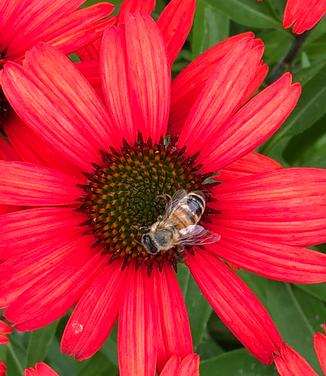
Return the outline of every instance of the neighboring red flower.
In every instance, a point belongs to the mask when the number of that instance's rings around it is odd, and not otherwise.
[[[24,374],[24,376],[58,376],[58,374],[50,367],[46,364],[42,362],[40,362],[35,364],[35,368],[29,368],[25,369]]]
[[[199,356],[196,354],[191,354],[184,357],[183,359],[179,356],[175,356],[171,357],[164,367],[159,376],[199,376]]]
[[[316,333],[314,336],[313,342],[316,354],[323,372],[326,376],[326,335],[322,333]],[[326,332],[326,324],[324,324],[323,327],[325,334]]]
[[[1,88],[1,73],[2,69],[8,61],[22,62],[25,52],[41,41],[47,42],[56,47],[66,54],[71,53],[99,38],[102,34],[105,27],[112,21],[106,18],[112,13],[114,8],[111,4],[104,2],[82,9],[78,9],[86,0],[23,0],[19,1],[15,0],[0,0],[0,132],[2,132],[4,127],[11,119],[14,114]]]
[[[263,45],[249,33],[224,44],[225,51],[212,49],[192,63],[173,83],[171,100],[170,66],[165,51],[165,43],[155,22],[148,17],[126,15],[125,24],[108,29],[104,34],[100,62],[106,109],[89,84],[66,57],[48,46],[41,44],[26,55],[25,67],[8,62],[3,75],[3,88],[13,108],[38,138],[33,147],[43,152],[48,167],[37,163],[0,161],[0,204],[25,206],[29,208],[0,216],[0,258],[8,259],[0,266],[0,307],[6,308],[4,315],[19,330],[34,330],[55,321],[76,304],[63,335],[62,350],[80,360],[91,357],[104,342],[118,318],[118,355],[121,375],[152,375],[156,368],[160,371],[173,354],[183,357],[193,352],[190,327],[182,294],[173,270],[179,261],[185,263],[215,311],[249,350],[266,365],[274,361],[273,354],[279,352],[283,342],[267,311],[245,284],[221,259],[272,279],[301,283],[325,282],[325,256],[303,246],[325,241],[325,170],[305,168],[281,169],[279,164],[252,151],[281,126],[294,107],[300,94],[300,85],[291,83],[291,76],[286,74],[250,100],[267,70],[262,63]],[[199,189],[205,192],[208,208],[201,223],[221,235],[219,243],[178,251],[174,248],[154,256],[148,254],[140,243],[142,234],[141,226],[151,226],[165,210],[164,194],[172,195],[180,188],[190,191]],[[174,134],[170,142],[166,137],[171,104],[170,132]],[[61,165],[47,157],[48,153],[68,162]],[[184,110],[178,114],[177,101]],[[215,179],[215,185],[208,184],[209,178]],[[180,92],[175,88],[186,86],[186,90]]]
[[[275,357],[274,361],[278,372],[281,376],[318,376],[318,375],[307,362],[303,357],[287,344],[283,343],[280,347],[278,352],[275,352],[274,357]]]
[[[12,332],[12,328],[7,324],[1,320],[0,321],[0,345],[8,343],[9,341],[8,337],[6,335],[10,334]]]
[[[285,29],[289,28],[293,25],[293,32],[297,34],[301,34],[315,26],[324,16],[326,13],[326,1],[322,0],[288,0],[285,8],[283,20],[283,26]]]
[[[58,374],[50,367],[44,363],[40,362],[35,364],[35,368],[29,368],[25,369],[24,374],[24,376],[58,376]],[[0,376],[5,376],[7,375],[6,371],[7,369],[6,364],[0,361]]]

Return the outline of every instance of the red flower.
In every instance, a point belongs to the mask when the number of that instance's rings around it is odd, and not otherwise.
[[[180,356],[175,356],[171,357],[164,367],[159,376],[199,376],[199,356],[196,354],[191,354],[184,357],[183,360]]]
[[[58,375],[54,370],[44,363],[40,362],[35,364],[35,368],[29,368],[25,369],[24,374],[24,376],[58,376]],[[0,376],[5,376],[7,375],[6,371],[7,369],[6,365],[2,362],[0,360]]]
[[[24,374],[24,376],[58,376],[58,374],[51,368],[46,364],[42,362],[40,362],[35,364],[35,368],[29,368],[25,369]]]
[[[12,62],[4,68],[3,88],[13,107],[38,138],[34,148],[44,152],[47,167],[35,163],[0,161],[0,203],[30,208],[0,216],[0,258],[7,258],[0,268],[1,297],[0,307],[7,307],[3,315],[19,330],[34,330],[55,321],[76,304],[63,335],[62,350],[78,359],[89,358],[100,348],[118,318],[118,343],[120,375],[151,375],[162,368],[172,355],[184,357],[193,352],[190,327],[182,294],[173,269],[179,261],[185,263],[216,312],[250,351],[264,363],[270,364],[283,343],[268,313],[255,296],[221,259],[273,279],[309,283],[325,281],[325,255],[303,247],[325,240],[325,171],[316,169],[281,169],[277,163],[252,151],[278,129],[293,109],[300,94],[300,85],[292,83],[288,73],[250,100],[266,73],[266,69],[261,60],[264,46],[250,34],[236,37],[222,46],[224,53],[213,48],[194,62],[174,81],[172,90],[171,139],[166,138],[170,106],[170,72],[163,39],[156,24],[150,18],[126,15],[125,24],[107,30],[103,38],[100,63],[106,109],[86,80],[65,56],[43,44],[28,52],[24,68]],[[204,190],[208,208],[201,223],[222,236],[219,243],[180,251],[174,248],[151,256],[141,244],[142,226],[151,226],[165,210],[164,194],[172,195],[181,188],[187,191]],[[59,164],[48,155],[55,155],[66,163]]]
[[[316,333],[313,340],[315,351],[317,355],[320,365],[325,375],[326,373],[326,335],[322,333]],[[326,332],[326,324],[324,324],[323,327],[325,334]]]
[[[23,0],[19,1],[15,0],[0,0],[0,131],[2,132],[5,126],[15,121],[15,116],[5,96],[1,87],[1,81],[2,69],[8,61],[13,61],[22,62],[25,52],[41,41],[50,43],[58,48],[66,54],[73,52],[88,44],[102,35],[104,29],[110,21],[106,18],[112,12],[114,8],[111,4],[103,2],[84,9],[78,9],[86,0]]]
[[[1,319],[0,321],[0,345],[5,344],[9,342],[9,339],[5,336],[12,332],[12,328],[4,322]]]
[[[326,13],[326,2],[323,0],[288,0],[285,8],[283,22],[283,27],[286,29],[293,26],[293,32],[297,34],[301,34],[315,26],[323,17]]]

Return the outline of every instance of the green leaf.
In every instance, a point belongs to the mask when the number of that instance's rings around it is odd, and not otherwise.
[[[293,39],[293,36],[286,32],[277,30],[271,30],[265,31],[265,30],[257,34],[264,41],[265,45],[264,61],[269,65],[275,64],[276,63],[283,58],[283,57],[287,52]]]
[[[303,92],[299,101],[295,109],[290,117],[275,135],[261,149],[263,153],[277,159],[282,159],[282,153],[292,137],[302,132],[310,127],[326,113],[326,108],[325,104],[326,100],[326,87],[324,84],[326,80],[326,70],[320,70],[307,84],[303,86]]]
[[[59,340],[55,337],[50,346],[50,350],[49,351],[45,362],[55,369],[60,376],[76,376],[77,374],[83,366],[83,363],[75,360],[71,357],[62,353],[61,354]]]
[[[198,0],[197,3],[196,12],[193,25],[191,43],[193,58],[197,57],[199,55],[204,51],[218,42],[228,37],[229,35],[229,18],[223,14],[215,7],[214,7],[205,0]]]
[[[302,166],[326,168],[326,138],[325,129],[326,115],[325,115],[311,127],[302,133],[293,137],[289,142],[283,152],[283,155],[286,161],[292,166]]]
[[[274,16],[273,12],[268,5],[264,2],[258,2],[255,0],[207,0],[211,5],[239,24],[251,27],[260,28],[271,28],[282,29],[282,25]]]
[[[241,271],[240,274],[242,279],[247,283],[267,309],[280,332],[284,340],[288,343],[306,359],[315,369],[319,370],[319,365],[314,352],[312,344],[312,338],[315,331],[315,323],[311,322],[311,316],[302,305],[314,304],[312,310],[320,310],[320,301],[308,295],[306,300],[302,299],[302,294],[298,300],[298,293],[293,291],[297,289],[289,284],[269,280]],[[322,311],[319,316],[322,316]]]
[[[273,366],[265,366],[257,360],[250,355],[247,350],[241,349],[228,352],[216,357],[206,360],[202,361],[200,367],[200,376],[205,376],[265,376],[278,375]]]
[[[54,338],[57,327],[59,321],[57,321],[39,330],[32,332],[30,336],[30,339],[27,350],[27,359],[26,366],[29,367],[33,366],[37,362],[43,361],[48,353],[50,346]]]
[[[83,366],[81,370],[77,373],[77,376],[90,376],[88,375],[105,376],[109,375],[112,376],[117,376],[118,374],[118,368],[107,360],[107,357],[100,353],[97,353],[90,359],[84,362],[83,361]]]
[[[187,308],[189,316],[193,339],[194,345],[196,349],[202,339],[204,334],[205,334],[208,320],[212,311],[211,307],[210,307],[205,298],[202,294],[197,285],[191,276],[189,271],[185,266],[181,265],[178,272],[178,278],[184,295]]]
[[[326,284],[324,283],[320,283],[322,284],[308,285],[296,285],[296,287],[302,290],[320,300],[324,302],[326,302]]]
[[[108,338],[100,350],[101,353],[107,358],[110,363],[116,366],[118,366],[117,350],[117,325],[115,325],[112,330]]]
[[[315,332],[320,330],[321,326],[324,322],[326,317],[326,308],[325,304],[318,299],[314,298],[314,297],[295,286],[293,289],[293,293],[301,308],[314,331]],[[325,288],[325,283],[324,286]]]

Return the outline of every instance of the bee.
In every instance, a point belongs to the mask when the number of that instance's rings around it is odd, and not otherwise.
[[[147,253],[154,255],[162,251],[167,251],[176,246],[181,249],[186,245],[202,245],[216,242],[220,239],[220,235],[211,232],[198,224],[205,210],[206,203],[204,194],[199,191],[187,192],[182,189],[177,191],[169,201],[166,208],[164,215],[159,217],[157,221],[150,227],[148,232],[142,235],[141,242]]]

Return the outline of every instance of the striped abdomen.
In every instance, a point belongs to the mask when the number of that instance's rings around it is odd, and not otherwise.
[[[200,193],[190,192],[187,196],[182,199],[176,206],[170,216],[171,221],[178,230],[180,230],[188,226],[197,224],[199,221],[205,209],[205,201],[203,197]]]

